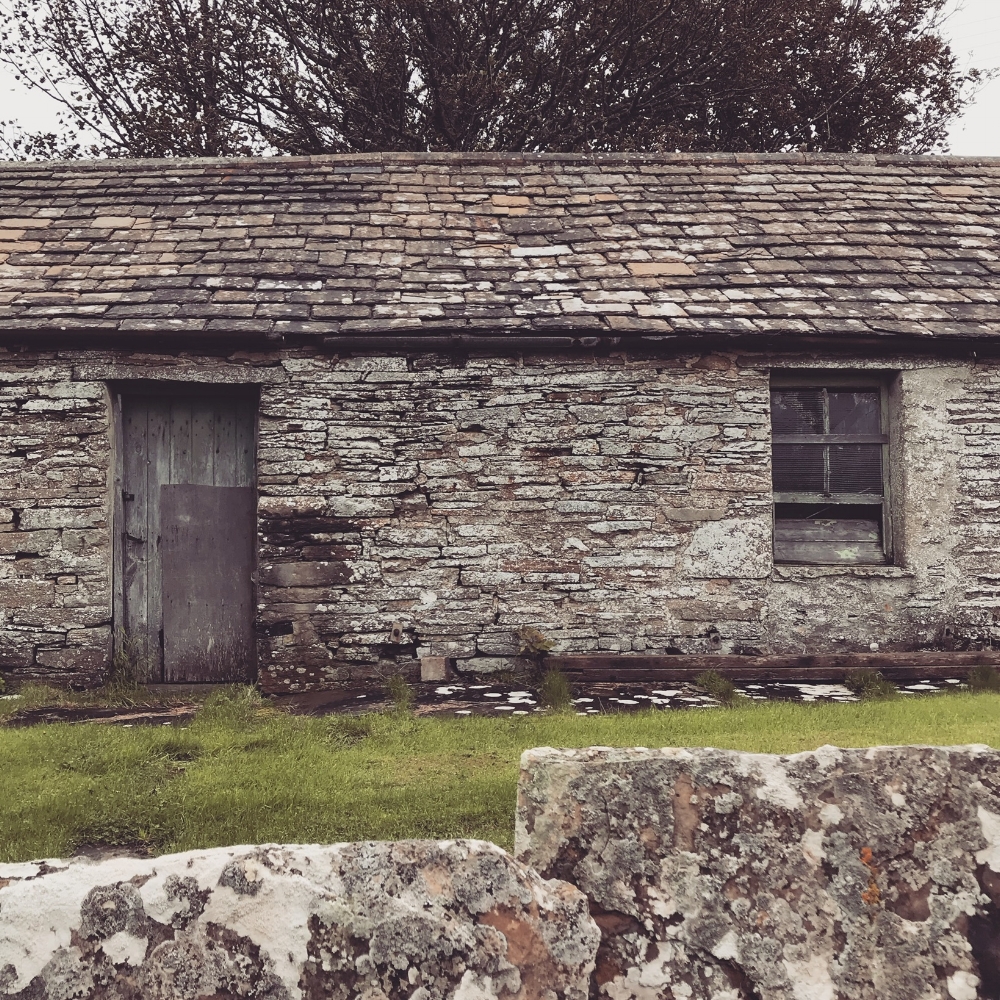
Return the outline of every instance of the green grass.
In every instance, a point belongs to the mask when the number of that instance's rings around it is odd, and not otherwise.
[[[867,669],[858,669],[848,673],[844,683],[853,692],[858,695],[864,700],[886,700],[893,699],[899,696],[899,690],[896,685],[885,678],[880,671]],[[987,667],[992,674],[996,673],[992,668]]]
[[[570,712],[573,708],[572,698],[573,694],[571,686],[567,678],[558,669],[548,669],[542,679],[539,690],[539,703],[543,706],[558,712]]]
[[[590,716],[558,714],[500,718],[413,718],[397,712],[359,717],[304,718],[267,708],[252,691],[237,690],[211,697],[188,727],[122,727],[60,724],[0,731],[0,861],[69,854],[87,843],[143,844],[156,852],[252,842],[318,842],[415,837],[481,837],[511,848],[519,753],[531,746],[709,746],[789,753],[826,744],[861,746],[883,743],[1000,744],[1000,693],[954,694],[846,704],[741,703],[736,708]]]

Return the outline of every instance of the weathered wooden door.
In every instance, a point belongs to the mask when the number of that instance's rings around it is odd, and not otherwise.
[[[183,682],[243,681],[252,679],[255,667],[254,590],[256,499],[254,467],[256,406],[252,400],[238,396],[138,393],[121,395],[122,457],[122,605],[128,654],[143,666],[150,681]]]

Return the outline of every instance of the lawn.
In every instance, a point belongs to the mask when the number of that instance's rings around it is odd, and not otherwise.
[[[556,714],[501,718],[412,718],[403,714],[303,718],[268,707],[253,690],[236,689],[210,697],[189,726],[124,728],[90,723],[46,725],[22,729],[0,728],[0,862],[70,854],[87,844],[142,845],[155,853],[248,842],[332,842],[369,839],[479,837],[511,849],[519,752],[533,746],[716,746],[766,752],[792,752],[824,745],[863,746],[882,743],[1000,744],[1000,695],[959,693],[850,704],[752,704],[736,708],[590,716]]]

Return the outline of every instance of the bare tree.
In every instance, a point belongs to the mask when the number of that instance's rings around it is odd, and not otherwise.
[[[264,151],[298,153],[380,150],[732,150],[927,151],[943,147],[949,125],[987,74],[962,71],[941,34],[942,0],[232,0],[12,0],[7,28],[0,31],[0,58],[62,102],[67,120],[61,134],[22,138],[18,155],[74,155],[80,152],[79,133],[96,136],[90,150],[100,155],[161,156],[222,155]]]
[[[0,57],[25,81],[54,97],[62,107],[62,132],[48,135],[23,134],[13,141],[25,155],[99,155],[148,157],[246,154],[266,148],[254,121],[256,102],[249,95],[257,88],[247,79],[269,59],[266,37],[255,21],[246,21],[221,0],[13,0],[5,27],[0,32]]]

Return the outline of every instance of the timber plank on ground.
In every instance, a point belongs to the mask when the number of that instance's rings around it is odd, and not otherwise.
[[[971,651],[935,651],[809,655],[744,656],[720,654],[713,655],[571,654],[546,656],[546,666],[559,670],[572,680],[595,682],[600,681],[629,682],[692,682],[702,671],[713,670],[730,679],[751,682],[842,682],[851,672],[863,669],[880,671],[887,680],[905,682],[925,679],[962,678],[974,667],[984,665],[1000,668],[1000,653],[994,650]]]

